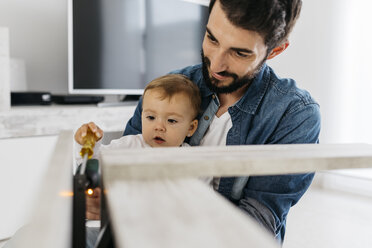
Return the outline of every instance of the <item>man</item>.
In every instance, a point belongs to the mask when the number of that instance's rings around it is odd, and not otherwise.
[[[199,127],[188,143],[192,145],[227,145],[317,143],[320,130],[320,119],[319,106],[306,91],[298,89],[293,79],[280,79],[265,62],[283,52],[289,46],[288,36],[298,18],[302,4],[301,0],[210,0],[210,14],[202,47],[202,64],[185,68],[174,72],[184,74],[200,87],[203,113],[199,116]],[[311,184],[313,174],[229,178],[215,180],[216,190],[255,219],[273,233],[279,241],[283,241],[287,215],[290,207],[296,203]],[[141,133],[141,101],[126,127],[124,135]]]

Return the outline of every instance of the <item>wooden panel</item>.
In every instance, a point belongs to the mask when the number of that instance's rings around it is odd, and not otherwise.
[[[250,219],[236,208],[218,195],[210,188],[195,179],[188,179],[184,177],[260,175],[307,172],[323,170],[329,170],[345,168],[361,168],[372,167],[372,146],[363,144],[324,145],[311,144],[309,145],[272,145],[209,147],[173,148],[126,149],[105,151],[101,153],[101,161],[110,210],[117,242],[120,247],[254,247],[272,247],[276,245],[271,237],[255,222]]]
[[[365,168],[372,167],[372,145],[366,144],[339,144],[335,145],[319,144],[304,144],[302,145],[262,145],[240,146],[212,147],[170,148],[127,149],[106,151],[102,153],[101,158],[104,164],[111,167],[107,173],[111,173],[110,178],[133,179],[175,178],[186,177],[209,176],[231,176],[254,175],[285,174],[349,168]]]
[[[119,247],[253,247],[270,247],[276,245],[271,237],[254,222],[241,212],[224,200],[210,188],[195,179],[186,179],[182,177],[259,175],[293,173],[344,168],[351,168],[372,167],[372,146],[363,144],[339,145],[273,145],[210,147],[130,149],[111,150],[102,152],[101,157],[105,185],[107,190],[108,202],[116,236]]]
[[[133,248],[139,247],[144,248],[203,248],[207,247],[220,248],[232,247],[237,248],[242,247],[260,247],[264,248],[279,247],[270,234],[245,214],[236,208],[203,183],[195,179],[132,181],[111,180],[111,178],[104,176],[113,227],[118,247]],[[104,173],[110,170],[110,166],[104,166]]]

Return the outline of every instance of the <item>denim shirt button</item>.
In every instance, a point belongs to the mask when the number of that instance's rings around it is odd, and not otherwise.
[[[209,116],[204,116],[204,120],[209,120]]]
[[[214,99],[217,97],[213,94],[212,97]]]

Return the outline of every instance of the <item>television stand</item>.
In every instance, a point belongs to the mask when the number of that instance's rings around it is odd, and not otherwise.
[[[122,99],[118,99],[119,96],[107,96],[105,97],[105,101],[97,104],[98,107],[104,107],[123,106],[135,106],[137,105],[139,100],[142,95],[125,95]]]
[[[139,100],[142,95],[125,95],[123,99],[121,100],[125,102],[126,101],[139,101]]]
[[[52,94],[51,96],[51,100],[53,103],[60,104],[68,105],[85,104],[97,104],[103,101],[104,101],[105,98],[103,96],[87,95],[69,95],[71,94],[63,95],[56,95]]]

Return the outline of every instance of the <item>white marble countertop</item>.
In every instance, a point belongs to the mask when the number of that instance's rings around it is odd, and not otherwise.
[[[23,137],[43,135],[54,135],[59,134],[61,130],[74,130],[81,126],[84,123],[92,121],[98,124],[103,130],[112,132],[124,130],[126,124],[134,112],[135,106],[98,107],[95,105],[51,105],[49,106],[25,106],[13,107],[8,111],[0,111],[0,138],[6,138]]]

